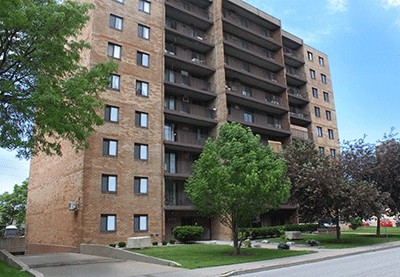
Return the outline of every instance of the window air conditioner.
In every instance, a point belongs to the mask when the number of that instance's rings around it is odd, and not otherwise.
[[[76,211],[78,210],[78,206],[76,202],[71,201],[71,202],[68,203],[68,210],[71,211]]]

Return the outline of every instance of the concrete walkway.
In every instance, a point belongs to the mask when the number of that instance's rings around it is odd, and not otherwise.
[[[20,260],[41,273],[45,276],[97,276],[101,277],[146,276],[185,277],[224,276],[238,275],[253,272],[314,262],[346,256],[400,247],[400,242],[392,242],[383,244],[362,247],[343,249],[327,249],[304,246],[291,246],[291,250],[313,250],[318,252],[311,254],[279,259],[247,263],[191,270],[154,264],[93,256],[80,254],[66,253],[27,256],[17,256]],[[276,249],[277,244],[272,243],[270,244],[261,244],[261,247]],[[231,242],[216,241],[207,243],[222,244],[230,244]]]

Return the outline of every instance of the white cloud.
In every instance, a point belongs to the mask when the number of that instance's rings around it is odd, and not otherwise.
[[[396,8],[400,8],[400,0],[383,0],[384,5],[388,8],[394,7]]]
[[[333,13],[341,13],[347,11],[347,1],[349,0],[328,0],[328,9]],[[400,1],[398,0],[386,0],[389,1]]]

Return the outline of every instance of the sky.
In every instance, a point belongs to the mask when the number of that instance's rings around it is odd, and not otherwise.
[[[283,29],[303,39],[305,43],[327,54],[329,59],[338,124],[340,141],[361,138],[365,135],[368,142],[375,142],[382,138],[385,133],[389,133],[392,127],[400,133],[400,0],[246,0],[244,1],[281,20]],[[0,149],[0,193],[7,191],[11,192],[14,184],[20,184],[29,176],[29,161],[16,159],[15,153]]]

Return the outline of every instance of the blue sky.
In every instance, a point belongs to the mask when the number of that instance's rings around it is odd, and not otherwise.
[[[284,29],[304,39],[305,43],[326,53],[329,57],[338,122],[340,140],[350,140],[359,138],[366,134],[368,141],[373,142],[379,139],[393,127],[400,131],[400,0],[322,0],[318,1],[304,0],[245,0],[250,4],[281,20]],[[10,152],[0,149],[0,192],[11,191],[14,184],[20,184],[29,176],[29,162],[14,158],[15,153]]]

